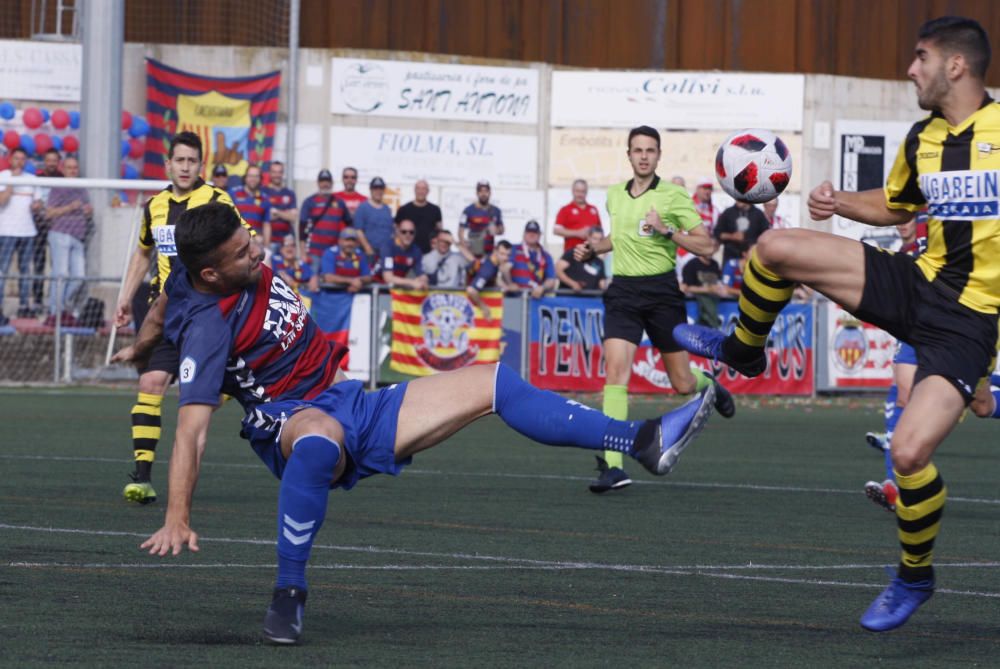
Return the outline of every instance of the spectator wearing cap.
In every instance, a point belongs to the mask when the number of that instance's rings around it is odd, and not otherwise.
[[[271,246],[273,240],[278,244],[287,235],[292,234],[292,227],[299,218],[296,193],[285,185],[285,168],[283,163],[279,161],[272,161],[269,166],[268,173],[268,184],[265,193],[269,200],[270,220],[265,224],[262,236],[265,247]]]
[[[360,231],[359,240],[365,252],[373,263],[377,260],[380,250],[392,242],[394,231],[394,222],[391,208],[383,202],[386,185],[383,179],[375,176],[370,183],[370,198],[358,206],[354,214],[354,227]]]
[[[352,216],[360,204],[368,199],[362,194],[356,191],[356,187],[358,179],[358,171],[352,167],[345,167],[342,171],[342,177],[343,189],[333,194],[346,204],[348,210]]]
[[[256,165],[249,165],[242,179],[242,185],[231,190],[229,194],[242,217],[252,228],[257,235],[263,235],[263,224],[270,219],[270,202],[261,187],[261,168]],[[213,183],[215,179],[215,174],[221,166],[217,166],[213,172]]]
[[[452,233],[447,230],[438,230],[432,241],[432,250],[423,255],[422,263],[424,272],[428,277],[430,285],[440,288],[453,289],[465,287],[468,269],[475,259],[469,252],[462,247],[458,247],[459,251],[454,250]]]
[[[695,190],[692,198],[695,208],[702,220],[702,224],[711,236],[718,219],[718,212],[712,202],[712,198],[714,183],[710,177],[700,177],[697,182]]]
[[[228,172],[226,166],[220,163],[221,164],[216,164],[212,171],[211,181],[213,186],[222,190],[229,191],[228,182]]]
[[[317,175],[317,191],[304,200],[300,209],[300,238],[308,240],[308,254],[314,268],[318,268],[322,258],[327,250],[338,245],[341,234],[347,227],[352,225],[352,218],[346,205],[333,191],[333,180],[331,172],[323,168]]]
[[[416,182],[414,189],[415,199],[401,206],[396,213],[395,219],[397,223],[405,219],[413,221],[416,227],[416,236],[415,243],[425,255],[432,250],[432,240],[442,227],[442,213],[440,207],[428,201],[429,186],[426,180],[421,179]]]
[[[582,290],[605,290],[607,282],[606,271],[603,259],[595,255],[584,261],[577,261],[572,250],[567,250],[556,263],[556,274],[559,279],[561,288],[578,292]],[[588,240],[592,248],[605,237],[603,230],[600,226],[594,226],[588,232]]]
[[[426,289],[430,283],[424,271],[422,261],[423,255],[414,243],[416,229],[413,221],[403,220],[396,226],[395,237],[383,247],[380,254],[382,277],[383,282],[390,287],[399,287],[420,290]]]
[[[461,215],[459,230],[459,243],[475,257],[480,258],[491,253],[493,249],[495,236],[504,234],[504,228],[501,210],[490,203],[491,189],[489,181],[481,180],[476,185],[477,201],[466,207]]]
[[[310,263],[303,261],[299,254],[296,241],[293,235],[286,235],[284,239],[279,253],[272,260],[274,273],[281,277],[295,292],[301,295],[303,290],[315,292],[319,289],[318,277]]]
[[[572,185],[572,202],[562,207],[557,215],[553,232],[559,236],[564,237],[564,253],[568,252],[588,238],[592,229],[601,227],[601,221],[597,208],[587,202],[588,184],[584,179],[576,179]]]
[[[532,297],[539,298],[546,292],[554,290],[557,284],[557,278],[555,272],[555,265],[551,256],[540,244],[541,228],[537,221],[529,220],[525,225],[522,243],[512,247],[512,261],[511,276],[515,289],[531,292]]]
[[[340,237],[339,245],[328,249],[324,252],[320,267],[321,276],[323,283],[336,289],[345,290],[352,293],[358,292],[373,280],[370,267],[365,256],[358,251],[358,232],[353,228],[345,228]]]

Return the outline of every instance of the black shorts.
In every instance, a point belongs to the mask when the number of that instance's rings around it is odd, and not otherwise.
[[[616,338],[625,340],[637,345],[641,342],[643,331],[647,334],[653,346],[660,351],[675,352],[682,350],[673,337],[672,332],[674,327],[687,321],[685,301],[679,287],[675,270],[664,274],[640,277],[614,276],[603,297],[605,310],[604,319],[604,339]]]
[[[159,371],[169,373],[172,379],[177,377],[179,370],[179,353],[175,346],[164,338],[155,347],[146,366],[139,370],[140,375],[150,371]]]
[[[912,257],[901,253],[889,253],[865,244],[865,284],[860,305],[854,315],[888,332],[898,339],[911,345],[917,352],[917,368],[915,383],[928,376],[943,376],[956,387],[968,403],[981,379],[990,374],[997,349],[998,316],[973,310],[959,303],[957,293],[948,287],[927,280]]]

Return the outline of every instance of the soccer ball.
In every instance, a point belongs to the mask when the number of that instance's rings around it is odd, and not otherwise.
[[[788,149],[782,140],[770,131],[759,129],[747,129],[733,133],[722,144],[717,153],[715,167],[718,180],[722,188],[734,199],[756,204],[773,200],[784,190],[788,183],[792,172],[792,160]]]

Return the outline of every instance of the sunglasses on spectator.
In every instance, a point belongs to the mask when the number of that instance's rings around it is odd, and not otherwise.
[[[399,232],[400,234],[409,235],[414,235],[415,233],[415,229],[400,229]]]

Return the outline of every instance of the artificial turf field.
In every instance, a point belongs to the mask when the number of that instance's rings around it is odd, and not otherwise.
[[[630,465],[635,486],[600,498],[586,491],[594,456],[584,451],[533,445],[490,417],[416,460],[400,477],[369,478],[352,491],[331,493],[328,517],[314,547],[302,645],[289,648],[263,645],[258,635],[273,580],[277,483],[238,435],[239,408],[230,403],[216,415],[195,498],[192,525],[201,535],[201,551],[174,558],[151,558],[136,546],[162,522],[175,404],[168,399],[155,479],[161,500],[147,507],[129,506],[119,496],[130,467],[128,413],[135,395],[125,391],[0,389],[0,666],[20,667],[60,665],[161,667],[392,666],[922,667],[995,666],[1000,662],[1000,423],[970,418],[957,428],[935,458],[951,492],[937,549],[939,591],[903,629],[878,636],[861,630],[856,619],[888,580],[882,567],[897,560],[893,517],[873,506],[860,492],[864,481],[882,475],[881,457],[863,444],[863,433],[881,426],[876,402],[839,400],[808,403],[741,403],[735,420],[713,419],[670,477],[654,478]],[[653,416],[664,403],[637,404],[634,414]]]

